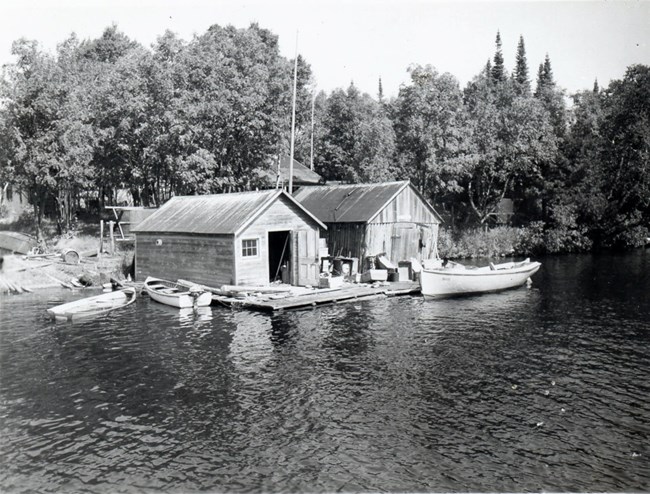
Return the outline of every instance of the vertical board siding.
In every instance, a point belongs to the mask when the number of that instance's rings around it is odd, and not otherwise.
[[[439,220],[427,206],[410,187],[407,187],[394,198],[370,223],[385,223],[406,222],[430,224],[438,224]]]
[[[313,235],[308,235],[293,248],[303,249],[315,258],[314,262],[320,262],[317,258],[317,245],[320,229],[311,217],[285,197],[281,196],[274,202],[242,232],[238,235],[235,243],[236,255],[236,284],[264,285],[269,283],[270,278],[268,262],[268,231],[311,231]],[[241,239],[259,238],[259,256],[255,259],[241,258]],[[304,243],[309,239],[316,238],[314,247]],[[295,280],[299,278],[297,265],[294,266]],[[295,258],[297,262],[297,252]]]
[[[360,260],[366,250],[364,243],[365,231],[366,225],[362,223],[327,223],[328,229],[325,234],[330,256],[358,257]]]
[[[317,285],[320,269],[320,261],[317,254],[318,240],[318,232],[313,230],[303,230],[293,231],[291,236],[293,248],[292,256],[293,274],[293,284],[302,286],[311,285]]]
[[[152,276],[173,281],[180,278],[215,287],[232,283],[234,275],[233,268],[233,237],[229,235],[193,235],[154,233],[136,233],[136,280],[142,281],[148,276]],[[159,239],[161,245],[156,245]]]
[[[365,257],[384,253],[394,263],[412,258],[420,260],[430,258],[436,249],[439,219],[410,187],[407,187],[399,194],[369,223],[327,223],[328,229],[325,235],[331,256],[346,256],[357,257],[362,264]]]

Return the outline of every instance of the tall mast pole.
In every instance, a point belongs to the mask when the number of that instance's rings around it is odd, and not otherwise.
[[[289,171],[289,187],[288,191],[289,195],[292,195],[293,189],[293,168],[294,154],[295,132],[295,124],[296,102],[297,80],[297,68],[298,46],[298,30],[296,33],[296,42],[294,66],[293,96],[292,109],[291,134],[290,154]]]
[[[313,172],[313,168],[314,162],[313,164],[314,154],[314,110],[316,93],[314,92],[312,95],[311,119],[311,147],[310,164],[310,168]]]

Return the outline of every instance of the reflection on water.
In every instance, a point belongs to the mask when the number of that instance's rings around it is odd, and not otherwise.
[[[650,489],[650,405],[649,250],[622,256],[547,258],[532,287],[498,294],[432,301],[408,297],[352,303],[270,315],[215,307],[181,311],[144,299],[107,317],[76,323],[54,323],[46,318],[45,308],[79,297],[66,291],[0,298],[0,487],[2,491],[51,492],[263,491],[267,492],[402,491],[625,491]]]

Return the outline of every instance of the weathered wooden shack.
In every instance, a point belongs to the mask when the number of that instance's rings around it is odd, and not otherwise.
[[[283,190],[196,196],[179,196],[173,198],[131,230],[136,237],[135,274],[138,281],[150,276],[171,280],[185,279],[210,286],[218,287],[224,284],[263,285],[285,276],[285,280],[295,285],[313,285],[318,283],[320,264],[318,256],[319,232],[327,227]]]
[[[362,263],[366,257],[384,253],[394,263],[412,258],[420,260],[432,257],[436,252],[438,229],[441,220],[438,214],[409,181],[401,181],[378,184],[330,185],[300,188],[294,195],[295,199],[328,227],[325,233],[330,254],[359,258]]]
[[[290,156],[282,156],[278,163],[268,169],[261,172],[261,176],[265,178],[267,182],[273,186],[278,186],[288,188],[290,172]],[[293,162],[293,184],[294,188],[302,186],[320,185],[325,183],[325,179],[311,169],[294,159]]]

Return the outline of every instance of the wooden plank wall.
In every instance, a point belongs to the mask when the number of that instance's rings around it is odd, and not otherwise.
[[[136,280],[142,281],[148,276],[152,276],[173,281],[180,278],[215,287],[234,282],[234,269],[233,236],[227,235],[218,236],[210,235],[170,234],[156,233],[136,233]]]
[[[268,263],[268,231],[313,231],[313,234],[303,236],[301,242],[312,241],[316,245],[299,247],[314,255],[314,263],[320,263],[318,256],[318,241],[320,229],[313,219],[289,200],[281,196],[236,238],[236,284],[268,284],[270,279]],[[251,239],[258,238],[259,251],[257,258],[243,258],[241,243],[243,239]]]
[[[405,222],[429,224],[438,224],[439,220],[431,211],[415,192],[414,192],[411,187],[407,187],[370,222],[372,223],[388,223]]]
[[[360,259],[366,250],[364,245],[365,239],[366,225],[363,223],[327,223],[328,230],[325,233],[330,256],[356,257]]]
[[[395,263],[413,257],[419,260],[431,258],[437,240],[439,220],[411,188],[407,187],[368,224],[356,223],[340,223],[328,224],[326,236],[330,254],[355,257],[359,258],[361,263],[366,256],[384,253]]]
[[[368,253],[385,252],[394,263],[414,257],[419,260],[430,258],[435,248],[437,241],[439,220],[436,216],[414,191],[411,187],[406,187],[387,207],[378,214],[368,226],[367,237],[367,245]]]
[[[378,253],[385,252],[389,259],[395,263],[413,257],[419,260],[427,259],[431,257],[437,242],[438,230],[438,224],[426,225],[402,222],[400,223],[376,223],[368,224],[366,228],[366,236],[365,255],[374,255]]]

